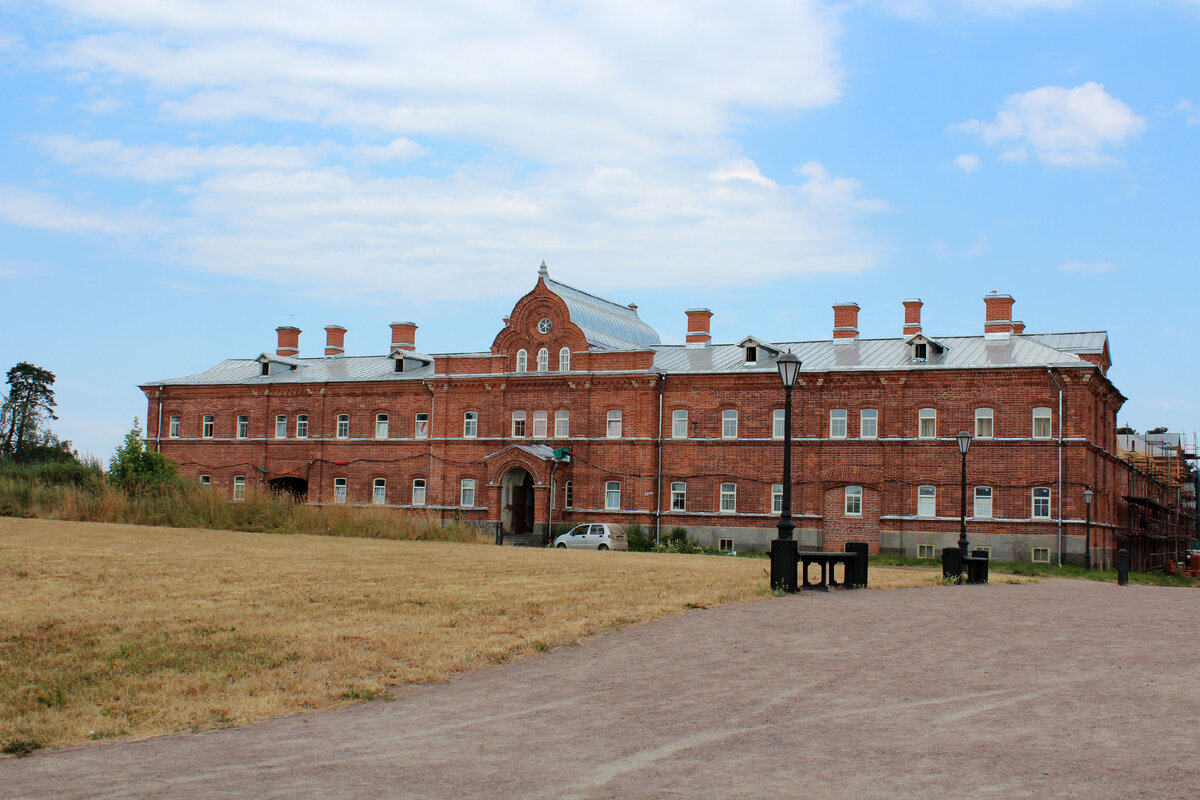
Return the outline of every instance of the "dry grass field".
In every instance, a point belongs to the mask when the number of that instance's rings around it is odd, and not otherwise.
[[[767,595],[766,560],[682,555],[530,549],[455,543],[392,541],[0,518],[0,743],[7,751],[226,726],[382,696],[395,684],[441,680],[457,672],[504,662],[632,623],[695,607]],[[933,570],[872,569],[873,587],[937,583]]]

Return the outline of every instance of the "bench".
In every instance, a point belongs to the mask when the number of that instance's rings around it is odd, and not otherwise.
[[[799,555],[802,584],[800,588],[828,591],[829,587],[840,586],[849,589],[857,588],[853,578],[856,562],[861,554],[854,552],[837,552],[801,551]],[[808,566],[815,563],[819,565],[821,577],[819,583],[810,582]],[[839,584],[835,579],[834,565],[839,563],[843,564],[843,581]]]

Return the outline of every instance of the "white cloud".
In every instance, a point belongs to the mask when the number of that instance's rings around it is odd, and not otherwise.
[[[988,122],[975,119],[951,127],[979,136],[984,143],[1001,147],[1001,159],[1009,161],[1025,161],[1031,153],[1044,163],[1060,166],[1100,166],[1121,163],[1107,149],[1122,145],[1145,130],[1146,122],[1123,102],[1106,93],[1101,83],[1089,82],[1071,89],[1051,86],[1011,95],[1005,99],[994,121]]]
[[[1037,11],[1068,11],[1080,8],[1085,4],[1083,0],[877,0],[873,3],[886,12],[901,17],[916,19],[943,19],[948,12],[964,12],[991,17],[1014,17],[1023,13]]]
[[[393,139],[390,143],[381,146],[364,144],[355,146],[353,150],[356,157],[368,161],[380,161],[407,160],[430,154],[431,151],[411,139],[404,137]]]
[[[12,224],[67,233],[92,234],[126,234],[146,232],[150,227],[137,213],[128,211],[116,212],[81,208],[46,193],[33,191],[8,184],[0,184],[0,219]]]
[[[965,173],[969,174],[979,169],[981,165],[981,161],[978,155],[972,154],[959,154],[953,161],[954,165],[960,169]]]
[[[1173,110],[1183,115],[1189,128],[1200,124],[1200,108],[1190,100],[1186,99],[1180,99]],[[1200,5],[1200,0],[1195,1]]]
[[[799,168],[799,173],[809,180],[800,187],[801,192],[807,196],[813,207],[827,211],[886,211],[889,205],[883,200],[856,197],[862,184],[859,180],[840,177],[830,178],[824,167],[819,162],[811,161]]]
[[[0,259],[0,279],[8,280],[21,278],[47,271],[50,269],[46,265],[29,261],[23,261],[8,259]]]
[[[1119,265],[1109,262],[1099,261],[1095,262],[1075,261],[1068,261],[1056,265],[1055,269],[1060,271],[1084,275],[1097,275],[1112,272],[1120,269]]]

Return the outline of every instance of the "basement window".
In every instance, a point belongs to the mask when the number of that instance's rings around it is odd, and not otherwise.
[[[720,538],[718,541],[718,550],[721,552],[732,552],[734,548],[733,538]]]
[[[208,475],[200,475],[199,480],[200,484],[205,488],[211,488],[211,477]]]
[[[1050,563],[1050,552],[1049,548],[1043,547],[1036,547],[1032,549],[1031,560],[1034,563]]]
[[[931,559],[935,558],[934,545],[932,544],[917,544],[917,557],[924,559]]]

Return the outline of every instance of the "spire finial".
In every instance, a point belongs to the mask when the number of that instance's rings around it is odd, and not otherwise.
[[[540,277],[547,278],[549,277],[548,273],[548,269],[545,260],[543,260],[539,267],[538,273]]]

